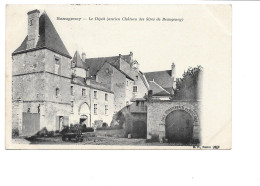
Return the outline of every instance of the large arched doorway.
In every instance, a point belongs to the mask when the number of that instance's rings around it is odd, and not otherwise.
[[[87,103],[82,103],[79,108],[80,121],[78,122],[81,124],[86,124],[84,125],[89,126],[90,124],[90,116],[89,118],[90,114],[90,110],[89,107]]]
[[[167,138],[169,142],[176,142],[187,143],[191,142],[193,134],[193,125],[194,121],[191,115],[187,112],[183,110],[174,110],[168,114],[165,120],[165,130],[166,138]]]

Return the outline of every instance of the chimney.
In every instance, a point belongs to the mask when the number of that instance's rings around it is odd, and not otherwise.
[[[86,71],[86,77],[88,78],[90,76],[89,71],[89,66]]]
[[[153,97],[153,91],[152,90],[148,90],[148,94],[147,99],[149,101],[151,101]]]
[[[133,52],[131,50],[129,55],[130,57],[130,62],[133,62]]]
[[[138,71],[139,71],[139,64],[135,59],[132,64],[133,69],[134,69]]]
[[[36,9],[31,11],[30,11],[27,13],[28,17],[28,36],[27,45],[27,49],[35,48],[38,41],[39,35],[39,17],[40,11]]]
[[[82,61],[85,62],[86,58],[86,53],[83,52],[82,55]]]
[[[171,68],[171,76],[174,80],[175,76],[175,65],[176,64],[172,63]]]

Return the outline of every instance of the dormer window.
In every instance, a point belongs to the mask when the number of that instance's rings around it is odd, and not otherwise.
[[[76,62],[74,61],[73,60],[71,64],[72,68],[76,66]]]
[[[137,86],[133,86],[133,92],[136,93],[137,91]]]

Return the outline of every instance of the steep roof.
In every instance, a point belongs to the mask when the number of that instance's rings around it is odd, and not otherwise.
[[[90,81],[90,82],[88,85],[85,80],[85,79],[81,77],[76,77],[78,78],[73,78],[71,83],[74,84],[80,85],[81,86],[88,87],[99,90],[111,93],[113,93],[110,89],[103,84],[101,83],[99,83],[94,80],[89,79]]]
[[[154,81],[150,81],[149,83],[150,87],[151,88],[149,89],[153,91],[153,95],[157,95],[160,96],[158,95],[162,96],[167,95],[165,96],[169,95],[168,96],[171,94],[155,82]]]
[[[76,51],[72,60],[76,67],[83,68],[87,70],[88,68],[89,72],[90,77],[91,76],[95,76],[97,73],[102,67],[106,62],[115,68],[119,71],[129,79],[133,81],[133,78],[131,77],[120,69],[120,63],[119,56],[106,57],[94,58],[87,58],[84,63],[83,61],[82,61],[78,52]]]
[[[129,55],[121,55],[121,58],[128,63],[131,63],[131,56]]]
[[[85,68],[84,66],[82,67],[87,69],[88,67],[89,69],[90,76],[93,76],[97,74],[97,73],[102,67],[106,62],[108,63],[117,69],[120,69],[119,56],[113,56],[111,57],[92,58],[88,58],[85,60]]]
[[[39,38],[35,48],[27,50],[27,44],[28,36],[26,36],[26,37],[22,43],[12,54],[13,55],[29,51],[34,50],[45,48],[46,48],[50,50],[66,57],[71,58],[71,57],[66,48],[60,37],[50,19],[46,13],[44,12],[43,12],[39,19]]]
[[[149,89],[149,84],[144,74],[139,70],[139,72],[138,73],[142,80],[147,89]]]
[[[78,66],[79,67],[83,68],[83,62],[78,51],[77,50],[74,54],[73,58],[72,59],[72,63]]]
[[[173,85],[173,78],[171,76],[171,70],[166,70],[164,71],[160,71],[150,72],[144,73],[146,78],[150,85],[151,80],[152,81],[153,81],[157,83],[159,85],[164,88],[171,88]]]

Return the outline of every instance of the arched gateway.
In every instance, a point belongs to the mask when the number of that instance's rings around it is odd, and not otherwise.
[[[192,140],[193,130],[193,119],[190,114],[183,110],[175,110],[168,114],[165,120],[165,136],[168,140],[170,142],[180,142],[187,143],[191,141]]]
[[[199,127],[199,119],[197,114],[194,109],[191,108],[186,106],[180,105],[171,108],[167,110],[163,116],[162,122],[163,121],[165,125],[165,138],[170,142],[176,142],[187,143],[191,142],[196,138],[198,138],[197,134],[198,132],[197,131]]]

